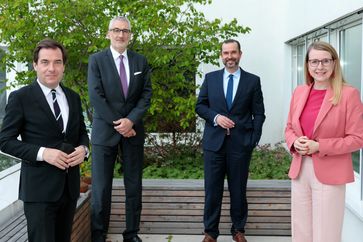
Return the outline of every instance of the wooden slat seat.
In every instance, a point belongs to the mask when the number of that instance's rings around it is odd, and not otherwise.
[[[78,200],[76,213],[73,222],[73,227],[71,237],[71,242],[87,242],[91,241],[90,222],[90,200],[91,192],[89,191],[82,195]],[[28,242],[27,231],[27,224],[23,209],[22,209],[16,213],[17,214],[0,226],[0,241],[13,242]]]
[[[203,230],[204,184],[204,180],[143,180],[143,207],[140,228],[140,233],[149,234],[201,234]],[[249,204],[249,215],[246,227],[246,235],[254,235],[291,236],[290,215],[290,181],[268,180],[251,180],[248,182],[247,197]],[[111,216],[109,230],[109,234],[121,234],[125,227],[125,193],[123,183],[121,179],[114,179],[111,209]],[[229,213],[229,206],[230,200],[227,185],[225,187],[220,224],[220,233],[226,235],[230,234],[230,229],[231,223]]]

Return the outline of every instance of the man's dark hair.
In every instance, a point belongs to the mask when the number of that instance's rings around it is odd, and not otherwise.
[[[63,64],[65,64],[67,60],[67,54],[65,49],[63,45],[54,40],[50,39],[45,39],[39,42],[34,50],[33,57],[33,62],[36,63],[38,62],[39,56],[39,51],[44,48],[47,49],[60,49],[62,53]]]
[[[233,43],[237,43],[239,51],[241,52],[241,46],[239,42],[240,41],[238,41],[234,39],[228,39],[224,41],[223,42],[221,46],[221,49],[220,49],[222,52],[222,48],[223,44]]]

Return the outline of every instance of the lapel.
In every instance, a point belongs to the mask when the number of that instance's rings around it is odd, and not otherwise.
[[[297,124],[299,129],[298,132],[298,134],[303,135],[303,133],[300,122],[300,117],[303,110],[308,99],[311,89],[313,85],[306,86],[306,84],[300,93],[296,93],[297,96],[300,97],[297,101],[296,103],[297,103],[295,110],[295,114],[293,118],[293,122]]]
[[[33,98],[34,104],[35,102],[38,106],[41,112],[43,112],[45,115],[53,125],[54,126],[60,131],[60,130],[59,126],[51,109],[41,88],[36,80],[35,80],[32,85],[32,91],[34,95],[32,96]],[[42,116],[41,114],[40,117]]]
[[[124,99],[125,99],[122,88],[121,83],[120,76],[116,66],[115,61],[112,55],[110,48],[108,48],[106,52],[106,57],[105,55],[106,61],[106,63],[110,63],[109,64],[105,66],[109,66],[111,68],[111,72],[114,72],[110,76],[114,77],[114,82],[116,86],[117,87],[109,87],[112,88],[116,88],[120,91],[118,92],[117,93]]]
[[[245,71],[240,68],[239,66],[240,72],[240,77],[237,88],[235,96],[233,99],[231,108],[230,112],[232,110],[234,105],[236,101],[237,99],[238,101],[239,96],[241,96],[245,89],[244,87],[247,87],[241,83],[245,80],[244,75],[245,77]],[[223,76],[224,70],[223,68],[222,77],[222,86],[221,90],[223,91]],[[226,101],[225,100],[225,105],[227,110],[228,110]],[[224,91],[223,94],[224,96]]]
[[[70,122],[73,120],[77,120],[75,118],[75,113],[78,111],[74,109],[76,108],[70,93],[70,91],[61,84],[60,85],[66,97],[68,105],[69,110],[67,126],[66,127],[65,132],[66,134],[70,126]]]
[[[132,90],[135,84],[134,81],[135,65],[135,60],[134,55],[131,51],[127,50],[127,54],[129,67],[129,71],[130,75],[128,91],[128,96],[130,96]]]
[[[242,70],[242,68],[240,68],[240,77],[236,92],[235,96],[232,103],[232,109],[236,99],[237,101],[239,97],[243,92],[243,90],[245,90],[242,83],[244,79],[245,71]]]
[[[319,112],[314,125],[313,134],[313,136],[315,132],[327,114],[332,107],[333,105],[330,100],[333,95],[333,91],[331,87],[328,87]]]
[[[226,99],[224,92],[223,81],[224,81],[223,76],[224,72],[224,68],[218,72],[217,75],[217,87],[216,85],[217,98],[218,96],[220,100],[223,100],[225,110],[228,111]]]
[[[299,120],[302,112],[308,99],[311,89],[313,85],[308,85],[310,86],[303,86],[305,87],[300,94],[297,94],[302,98],[298,100],[296,108],[296,114],[295,119],[296,117],[298,121]]]

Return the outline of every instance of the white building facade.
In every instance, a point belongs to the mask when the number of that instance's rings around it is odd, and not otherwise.
[[[248,34],[237,37],[240,42],[243,53],[240,65],[244,70],[260,75],[266,111],[266,116],[261,143],[269,143],[274,144],[284,140],[284,132],[291,94],[294,88],[298,85],[304,83],[303,67],[306,48],[313,40],[323,40],[332,44],[338,52],[340,57],[344,75],[347,81],[363,93],[363,63],[362,59],[363,33],[362,29],[363,7],[363,0],[351,0],[347,1],[335,0],[276,0],[272,1],[266,0],[213,0],[212,5],[202,8],[207,18],[220,18],[226,22],[235,17],[241,25],[250,27],[252,31]],[[362,151],[354,153],[355,182],[347,185],[346,208],[346,213],[343,236],[343,242],[363,242],[363,178]],[[208,72],[223,67],[221,66],[202,65],[201,69],[204,74]],[[200,79],[199,84],[204,80]]]

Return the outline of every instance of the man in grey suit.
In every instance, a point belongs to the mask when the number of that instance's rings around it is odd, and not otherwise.
[[[22,159],[19,192],[19,197],[24,203],[24,211],[27,222],[28,242],[66,242],[71,240],[72,224],[80,191],[80,173],[79,166],[87,156],[89,141],[83,117],[80,98],[78,94],[61,84],[67,58],[66,51],[60,43],[50,39],[46,39],[39,42],[34,51],[33,60],[33,67],[37,74],[37,78],[34,82],[10,93],[5,116],[0,134],[0,149],[4,152]],[[20,134],[21,139],[17,139]]]
[[[150,70],[145,57],[127,49],[131,36],[131,26],[129,20],[125,17],[116,17],[110,21],[107,37],[112,45],[108,48],[89,57],[88,84],[90,101],[94,109],[92,131],[91,135],[92,151],[92,242],[105,241],[109,224],[113,173],[115,161],[119,151],[122,163],[126,196],[126,227],[123,233],[124,242],[142,242],[138,235],[142,204],[141,203],[143,158],[145,133],[142,119],[150,105],[151,93]]]
[[[262,131],[262,126],[265,119],[263,99],[259,77],[246,71],[239,67],[239,62],[242,56],[242,52],[238,41],[231,39],[223,42],[220,55],[225,68],[206,74],[196,105],[196,113],[206,121],[203,138],[205,190],[204,226],[205,237],[202,242],[216,242],[219,234],[218,228],[221,210],[225,176],[227,176],[231,202],[230,214],[232,222],[231,232],[234,242],[246,242],[245,235],[245,226],[248,214],[246,195],[246,187],[252,151],[259,141]]]

